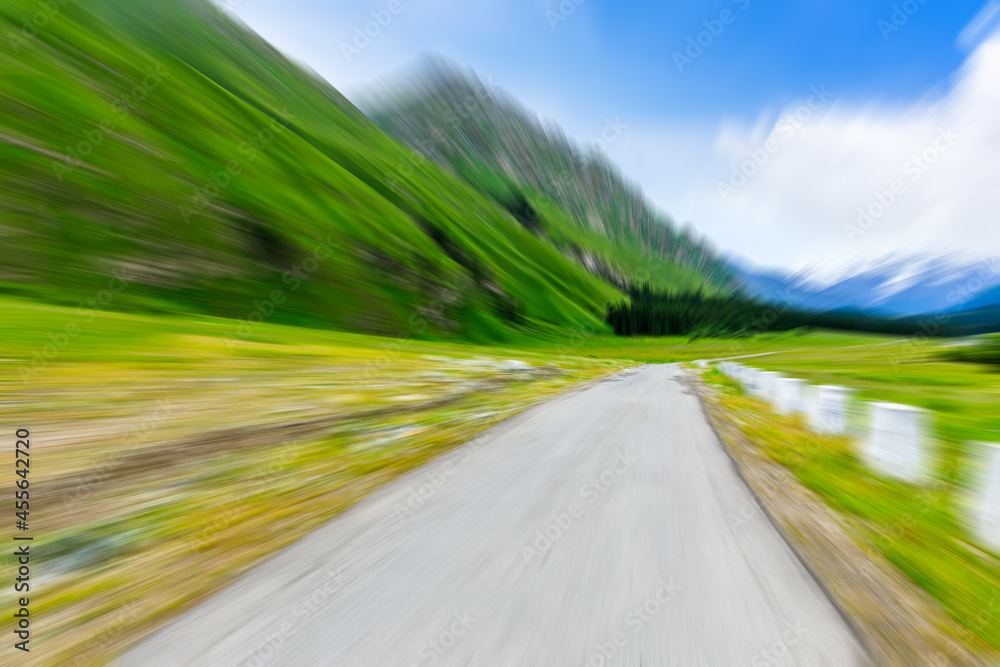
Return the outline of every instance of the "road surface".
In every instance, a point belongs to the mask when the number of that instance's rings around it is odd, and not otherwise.
[[[845,666],[866,664],[862,645],[756,504],[702,414],[698,402],[678,380],[678,366],[640,367],[534,408],[387,487],[265,563],[126,653],[124,665],[267,665],[379,667],[441,665],[580,666]]]

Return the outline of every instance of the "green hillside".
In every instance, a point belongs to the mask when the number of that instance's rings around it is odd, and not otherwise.
[[[678,293],[697,291],[731,293],[733,286],[732,273],[709,244],[686,229],[677,229],[672,220],[652,207],[638,187],[626,180],[600,150],[576,145],[557,127],[544,124],[501,89],[486,85],[474,74],[443,60],[431,57],[401,84],[371,94],[371,117],[388,132],[445,167],[512,212],[535,235],[559,247],[562,252],[621,290],[647,283],[661,292]],[[605,128],[610,141],[628,129],[611,123]]]
[[[73,306],[96,302],[105,309],[200,313],[244,319],[251,329],[261,320],[371,333],[486,340],[568,328],[604,329],[606,306],[624,297],[544,239],[526,230],[504,207],[387,136],[328,84],[286,59],[256,35],[205,0],[92,0],[85,3],[55,3],[43,26],[22,30],[23,20],[40,10],[35,0],[3,0],[0,17],[7,43],[0,53],[0,73],[5,84],[0,109],[0,291]]]

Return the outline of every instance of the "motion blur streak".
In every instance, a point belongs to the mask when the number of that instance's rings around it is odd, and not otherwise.
[[[763,514],[744,522],[731,521],[750,496],[699,410],[698,399],[682,389],[675,366],[655,366],[624,372],[588,389],[557,399],[493,430],[471,459],[433,494],[416,517],[401,525],[394,512],[425,479],[419,474],[398,481],[251,573],[217,598],[197,608],[124,656],[125,665],[177,665],[200,661],[215,665],[301,664],[316,665],[748,665],[778,651],[786,665],[838,667],[863,664],[864,653],[840,616]],[[313,614],[292,613],[337,568],[343,568],[344,582]]]
[[[833,665],[864,664],[867,655],[945,655],[996,664],[1000,641],[1000,396],[1000,265],[988,244],[995,207],[997,39],[983,33],[950,94],[897,113],[856,113],[848,86],[810,85],[809,117],[774,157],[751,145],[753,179],[728,195],[734,225],[776,254],[791,246],[760,221],[792,200],[798,222],[836,216],[828,266],[880,247],[912,217],[909,240],[948,239],[932,222],[958,210],[983,238],[976,256],[897,256],[829,276],[751,269],[657,208],[607,157],[641,136],[650,107],[603,111],[579,144],[470,70],[431,56],[398,82],[371,87],[357,107],[313,71],[280,53],[230,13],[258,2],[195,0],[0,0],[0,417],[4,458],[22,431],[32,439],[0,481],[0,497],[19,489],[7,529],[31,538],[31,565],[0,558],[0,582],[30,573],[30,591],[0,585],[0,619],[16,607],[24,646],[0,642],[0,663],[35,665],[339,665]],[[765,478],[814,501],[804,516],[823,519],[791,532],[811,564],[836,563],[815,581],[757,504],[685,387],[700,386],[670,363],[701,358],[716,427],[729,425],[773,467]],[[271,3],[282,20],[353,36],[356,51],[333,56],[365,68],[406,31],[432,21],[455,2],[351,2],[365,19],[331,27],[323,9],[350,4],[304,0],[311,11],[290,11],[284,0]],[[802,15],[827,32],[826,10],[859,16],[852,3],[740,3],[743,19],[683,76],[689,83],[743,39],[794,18],[794,42],[812,48],[813,64],[869,62],[836,34],[829,54],[797,28]],[[582,3],[552,32],[539,2],[523,0],[549,39],[576,41],[577,30],[664,25],[647,9],[700,3]],[[794,412],[808,380],[852,397],[846,434],[815,434]],[[740,356],[785,379],[780,411],[711,369],[722,356]],[[662,87],[577,62],[560,42],[558,60],[589,71],[545,86],[609,80],[652,94]],[[695,174],[698,160],[645,143],[647,159]],[[924,47],[919,27],[960,2],[907,3],[924,7],[908,34]],[[505,49],[521,49],[531,30],[499,21]],[[787,67],[723,68],[753,85]],[[594,53],[626,55],[645,45],[634,33]],[[868,574],[877,570],[905,593],[889,600]],[[869,425],[858,406],[883,403]],[[744,87],[721,97],[760,100]],[[495,1],[457,4],[482,14]],[[667,90],[664,104],[685,105],[684,96]],[[626,20],[589,22],[597,10]]]

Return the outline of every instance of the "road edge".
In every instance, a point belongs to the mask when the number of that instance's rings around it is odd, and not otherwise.
[[[832,509],[789,470],[758,450],[757,446],[736,423],[728,420],[725,407],[719,403],[716,393],[696,372],[689,370],[684,374],[699,397],[701,406],[717,437],[769,519],[850,624],[860,635],[875,664],[898,665],[942,665],[983,666],[996,664],[988,654],[976,650],[959,639],[968,635],[927,593],[879,553],[864,548],[856,528],[849,519]],[[806,511],[796,512],[790,506],[799,506]],[[733,437],[728,440],[721,431],[729,432]],[[806,520],[809,509],[815,510]]]
[[[690,384],[698,401],[699,407],[719,446],[725,453],[737,474],[748,490],[755,502],[804,568],[819,587],[862,648],[865,653],[866,667],[874,667],[879,665],[872,647],[859,626],[811,563],[803,555],[792,537],[782,525],[773,512],[771,506],[762,499],[755,486],[745,474],[744,470],[717,429],[716,420],[707,408],[704,392],[706,388],[702,379],[687,369],[682,369],[682,382]]]

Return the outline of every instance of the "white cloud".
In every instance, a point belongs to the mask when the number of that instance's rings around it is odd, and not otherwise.
[[[989,34],[991,30],[995,28],[1000,18],[1000,0],[990,0],[970,22],[957,38],[956,45],[966,49],[972,48],[983,37]]]
[[[612,157],[644,184],[651,197],[682,220],[690,220],[722,246],[760,263],[797,269],[809,265],[829,266],[875,258],[891,252],[967,252],[979,257],[1000,253],[1000,37],[995,33],[975,48],[945,93],[903,108],[877,103],[861,107],[834,100],[816,111],[797,129],[787,124],[809,95],[775,115],[764,112],[752,127],[728,121],[717,127],[677,129],[633,128],[624,140],[611,148]],[[720,196],[719,188],[743,162],[751,176],[726,197]],[[859,206],[879,213],[879,196],[887,205],[882,215],[858,226]],[[759,168],[747,161],[755,152],[762,164]],[[770,139],[773,152],[760,153]],[[950,131],[955,139],[949,144],[944,138]]]

